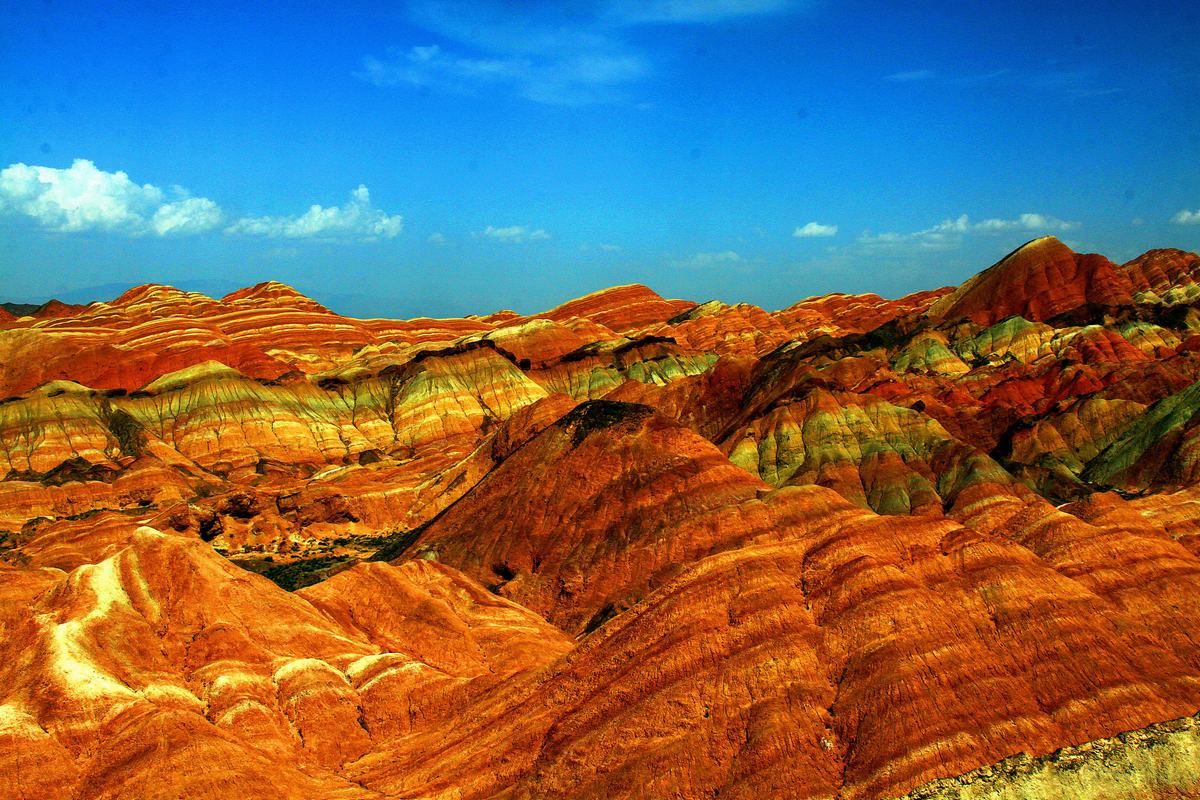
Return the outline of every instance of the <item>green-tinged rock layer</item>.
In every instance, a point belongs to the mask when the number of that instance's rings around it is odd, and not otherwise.
[[[730,460],[774,486],[813,484],[830,487],[852,502],[882,514],[939,515],[965,486],[987,481],[1001,486],[1012,482],[1008,473],[985,454],[952,436],[940,423],[921,412],[903,408],[868,395],[812,390],[801,398],[781,404],[726,438],[722,445]]]
[[[1195,419],[1200,407],[1200,381],[1156,403],[1130,425],[1121,436],[1104,450],[1084,471],[1084,478],[1094,483],[1111,485],[1130,490],[1143,490],[1157,479],[1164,478],[1170,483],[1191,476],[1195,471],[1196,457],[1194,436],[1188,435],[1195,426]]]
[[[1155,724],[1112,737],[1063,748],[1045,756],[1035,757],[1021,753],[962,775],[930,782],[905,795],[901,800],[1038,800],[1056,798],[1071,798],[1075,800],[1162,800],[1168,798],[1192,798],[1200,796],[1200,721],[1196,715]]]

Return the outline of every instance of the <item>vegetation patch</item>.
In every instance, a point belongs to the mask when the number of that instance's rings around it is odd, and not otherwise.
[[[586,636],[599,628],[608,621],[619,614],[616,607],[610,603],[601,608],[586,624],[580,638]]]
[[[118,470],[103,464],[94,464],[81,457],[76,457],[64,461],[55,467],[43,473],[30,470],[10,471],[3,480],[8,481],[20,481],[39,482],[48,486],[61,486],[67,483],[93,481],[110,483],[118,476]]]
[[[1068,328],[1096,324],[1114,327],[1122,323],[1135,322],[1145,322],[1176,331],[1188,331],[1196,316],[1198,304],[1194,303],[1163,304],[1159,303],[1137,303],[1125,305],[1112,305],[1093,303],[1086,303],[1047,319],[1046,324],[1054,328]]]
[[[235,492],[225,497],[217,507],[218,513],[232,517],[236,519],[247,520],[259,514],[261,510],[258,498],[254,495],[247,492]]]
[[[262,575],[286,590],[292,591],[321,582],[353,564],[354,560],[330,556],[319,557],[282,564],[275,564],[265,558],[254,561],[239,562],[239,566]]]
[[[583,345],[565,354],[559,358],[559,363],[569,363],[578,362],[590,357],[596,357],[600,355],[604,346],[605,342],[591,342]]]
[[[377,562],[385,562],[392,561],[403,555],[428,527],[429,522],[406,531],[399,532],[380,538],[381,542],[378,550],[366,560]]]
[[[674,316],[667,320],[666,324],[671,326],[678,325],[697,318],[695,312],[702,307],[698,305],[688,309]]]
[[[0,562],[13,566],[20,567],[27,565],[30,556],[20,552],[19,548],[29,537],[24,534],[0,529]]]
[[[142,425],[131,414],[109,402],[109,397],[124,395],[124,390],[111,390],[96,401],[95,410],[96,417],[109,433],[112,442],[106,447],[106,454],[113,459],[119,454],[136,457],[141,455],[146,443]]]
[[[519,362],[514,354],[504,348],[499,346],[491,339],[484,338],[465,342],[445,348],[424,350],[416,354],[409,363],[418,364],[430,358],[450,357],[481,349],[491,349],[515,365]]]
[[[622,423],[639,421],[653,414],[653,409],[646,405],[599,399],[586,401],[565,415],[555,425],[561,428],[570,431],[572,435],[572,446],[577,447],[588,436],[597,431],[606,429]]]
[[[677,344],[676,339],[670,336],[652,335],[648,335],[627,342],[615,348],[613,352],[614,356],[620,356],[628,353],[640,347],[655,344],[668,344],[673,345]]]

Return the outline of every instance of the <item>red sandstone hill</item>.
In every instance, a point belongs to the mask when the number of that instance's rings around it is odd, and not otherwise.
[[[88,306],[67,304],[56,299],[52,299],[38,306],[31,304],[5,304],[0,307],[0,321],[8,321],[23,316],[29,316],[39,319],[51,319],[72,316],[84,310]]]
[[[81,313],[89,307],[85,304],[67,304],[55,299],[51,299],[34,311],[31,316],[40,319],[55,319],[74,316]]]
[[[953,292],[935,302],[928,312],[931,317],[951,320],[965,317],[982,324],[991,324],[1011,316],[1020,316],[1033,321],[1042,321],[1087,303],[1112,305],[1132,302],[1132,289],[1126,276],[1118,267],[1102,256],[1076,254],[1051,235],[1028,242],[990,268],[967,281]]]
[[[622,333],[663,321],[696,305],[688,301],[667,301],[647,287],[639,284],[634,284],[602,290],[563,304],[539,316],[561,322],[576,318],[588,319]]]
[[[643,285],[612,287],[529,317],[506,311],[454,320],[358,320],[340,316],[282,283],[266,282],[217,299],[152,284],[85,307],[51,307],[0,324],[0,797],[137,798],[831,798],[1200,797],[1200,358],[1200,257],[1177,250],[1153,250],[1121,266],[1043,237],[959,285],[888,300],[873,295],[812,297],[782,309],[665,299]]]

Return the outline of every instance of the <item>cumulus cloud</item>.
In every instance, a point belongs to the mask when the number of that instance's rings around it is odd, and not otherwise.
[[[822,224],[812,220],[803,226],[796,227],[793,232],[793,236],[797,238],[810,238],[831,237],[836,235],[838,231],[838,226]]]
[[[15,163],[0,171],[0,213],[28,216],[45,229],[65,233],[99,231],[132,236],[182,236],[200,234],[219,229],[226,215],[217,203],[205,197],[192,197],[183,187],[173,186],[168,191],[152,184],[136,184],[124,171],[108,172],[100,169],[89,159],[77,159],[66,169]],[[389,215],[371,206],[367,187],[359,186],[344,206],[327,208],[315,204],[303,215],[291,217],[243,217],[226,226],[225,233],[280,238],[356,239],[370,240],[396,237],[403,228],[401,215]]]
[[[115,232],[131,236],[153,235],[162,236],[203,233],[219,226],[223,214],[217,204],[210,199],[188,197],[186,191],[178,187],[172,189],[173,200],[168,201],[168,193],[153,184],[136,184],[124,171],[110,172],[99,169],[91,160],[77,159],[66,169],[15,163],[0,171],[0,212],[24,215],[35,220],[42,228],[65,233],[95,231]]]
[[[686,268],[703,268],[738,265],[745,261],[741,255],[731,250],[714,252],[698,252],[686,259],[674,262],[675,266]]]
[[[991,218],[972,223],[968,215],[963,214],[956,218],[944,220],[936,225],[919,231],[903,233],[891,232],[875,234],[866,232],[859,236],[858,243],[869,247],[886,248],[905,246],[928,250],[944,250],[956,248],[961,244],[963,237],[974,234],[993,235],[1016,231],[1039,233],[1070,231],[1079,227],[1079,223],[1066,221],[1047,215],[1032,213],[1025,213],[1011,219]]]
[[[440,246],[447,243],[447,238],[440,232],[434,232],[427,239],[428,243]]]
[[[1200,224],[1200,209],[1193,211],[1185,209],[1175,214],[1171,219],[1172,223],[1181,225],[1190,224]]]
[[[177,234],[194,234],[211,230],[220,224],[222,216],[221,210],[215,202],[206,198],[188,198],[183,200],[162,205],[155,212],[150,222],[155,232],[162,236]]]
[[[598,246],[601,251],[608,252],[619,252],[623,250],[622,246],[614,244],[606,243],[602,243],[598,245]]]
[[[547,240],[551,238],[549,233],[540,228],[532,230],[526,226],[518,225],[499,227],[489,225],[484,229],[471,234],[476,238],[481,238],[503,243],[512,244],[534,241]]]
[[[327,208],[314,204],[304,214],[297,216],[276,216],[242,217],[225,229],[226,234],[264,237],[271,238],[370,241],[395,238],[403,229],[402,215],[389,215],[371,205],[369,191],[365,185],[361,185],[351,193],[349,201],[341,206]]]

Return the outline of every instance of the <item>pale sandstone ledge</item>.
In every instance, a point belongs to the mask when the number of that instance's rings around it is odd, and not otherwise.
[[[995,763],[961,775],[932,781],[917,788],[897,800],[1038,800],[1056,798],[1111,800],[1164,800],[1168,798],[1200,798],[1200,712],[1192,716],[1161,722],[1111,737],[1062,748],[1044,756],[1034,757],[1022,752]]]

